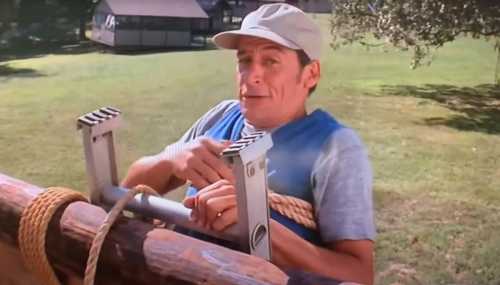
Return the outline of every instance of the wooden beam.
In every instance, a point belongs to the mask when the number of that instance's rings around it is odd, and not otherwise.
[[[159,228],[137,219],[121,218],[113,227],[107,237],[100,255],[96,279],[96,284],[112,285],[117,284],[215,284],[219,285],[232,284],[243,284],[247,285],[262,284],[290,285],[301,284],[338,284],[338,281],[296,270],[284,272],[274,265],[262,259],[210,243],[189,237],[167,229]],[[63,284],[80,284],[83,274],[91,243],[106,214],[102,208],[83,202],[74,202],[59,209],[50,223],[46,238],[46,249],[50,262],[55,269]],[[11,261],[11,266],[21,267],[18,249],[17,234],[22,212],[36,196],[44,190],[40,187],[0,174],[0,264],[7,264]],[[26,272],[22,267],[15,270],[0,270],[0,285],[4,280],[16,285],[33,284],[32,277],[27,275],[15,280],[20,272]],[[10,277],[4,274],[12,273]]]
[[[96,281],[97,284],[240,284],[287,284],[288,276],[274,265],[261,259],[206,242],[185,236],[169,230],[156,228],[152,225],[138,220],[123,218],[117,222],[109,234],[101,252]],[[82,277],[91,242],[106,214],[103,209],[84,202],[75,202],[66,207],[62,207],[54,217],[49,226],[46,246],[50,262],[59,271]],[[40,187],[0,174],[0,241],[17,249],[17,232],[22,211],[36,195],[43,191]]]

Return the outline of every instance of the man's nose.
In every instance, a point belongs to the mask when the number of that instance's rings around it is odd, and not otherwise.
[[[250,84],[257,85],[262,83],[262,79],[263,71],[261,67],[257,64],[256,63],[252,63],[247,67],[245,72],[244,75],[244,79],[245,83]]]

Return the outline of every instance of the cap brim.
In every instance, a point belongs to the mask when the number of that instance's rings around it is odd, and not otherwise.
[[[226,49],[238,49],[238,43],[240,38],[246,36],[254,37],[266,39],[286,47],[296,50],[301,49],[292,42],[280,36],[273,32],[265,30],[259,29],[248,29],[246,30],[237,30],[222,32],[215,35],[212,39],[216,46]]]

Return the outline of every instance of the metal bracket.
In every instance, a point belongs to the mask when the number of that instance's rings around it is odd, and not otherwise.
[[[222,152],[222,155],[228,163],[232,164],[233,172],[236,179],[237,202],[238,208],[238,232],[240,246],[243,251],[258,256],[267,260],[271,260],[271,252],[269,228],[269,209],[267,195],[267,176],[266,153],[272,146],[272,140],[270,135],[263,132],[256,132],[235,142]]]
[[[82,130],[88,180],[90,187],[90,196],[92,203],[98,204],[102,204],[102,194],[104,191],[118,185],[117,169],[115,152],[113,138],[113,130],[117,128],[121,125],[121,118],[119,110],[111,107],[104,107],[86,114],[78,118],[77,123],[77,129]]]

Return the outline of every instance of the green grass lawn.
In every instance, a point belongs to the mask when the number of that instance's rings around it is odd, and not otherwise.
[[[322,107],[359,132],[369,149],[375,173],[375,194],[378,230],[376,271],[378,284],[500,284],[500,158],[500,89],[492,85],[496,58],[492,43],[464,38],[447,45],[436,53],[433,65],[413,71],[409,69],[410,54],[393,50],[367,49],[356,45],[333,51],[325,45],[322,82],[310,101],[310,108]],[[143,155],[155,153],[174,140],[211,106],[221,100],[234,97],[234,57],[231,51],[207,50],[127,55],[93,52],[74,55],[46,55],[41,57],[0,62],[0,172],[43,186],[60,185],[86,191],[85,170],[80,134],[76,130],[76,117],[104,105],[118,106],[124,113],[124,127],[118,131],[119,172],[122,177],[131,162]],[[180,191],[171,197],[183,195]]]

